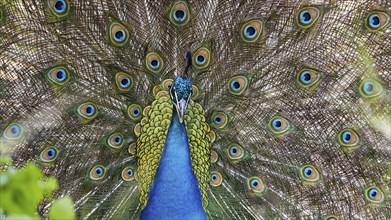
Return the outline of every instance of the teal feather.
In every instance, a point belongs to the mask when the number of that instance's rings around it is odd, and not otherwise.
[[[386,0],[330,1],[251,1],[219,0],[147,1],[92,0],[80,1],[65,1],[67,9],[56,11],[54,1],[5,0],[0,2],[0,110],[1,152],[11,156],[14,166],[19,168],[30,161],[39,164],[46,175],[58,177],[60,188],[54,195],[55,199],[69,194],[74,202],[78,218],[105,219],[137,219],[145,208],[139,202],[137,167],[135,126],[142,118],[130,110],[145,108],[154,101],[154,87],[166,79],[181,75],[188,66],[185,55],[187,51],[193,51],[192,64],[187,74],[200,93],[195,101],[205,109],[205,116],[217,138],[210,148],[217,159],[211,166],[211,182],[208,194],[208,204],[203,210],[208,219],[326,219],[333,215],[339,219],[391,219],[390,185],[391,171],[391,76],[391,2]],[[40,215],[46,217],[51,203],[46,201],[37,208]],[[133,85],[119,87],[123,77],[129,78]],[[87,116],[87,106],[92,103],[97,111]],[[155,69],[149,65],[153,59],[159,60],[160,66]],[[194,175],[184,175],[194,188]],[[184,10],[186,17],[180,20],[181,13],[173,14],[179,8]],[[121,143],[112,145],[116,138],[114,134],[121,134]],[[64,78],[57,74],[59,67],[68,75]],[[215,116],[226,120],[226,124],[216,123]],[[197,62],[197,56],[201,54],[206,60]],[[240,146],[235,153],[232,149],[233,144]],[[102,178],[98,174],[96,168],[102,168]],[[236,156],[240,149],[244,156]],[[155,188],[161,182],[154,181]],[[0,165],[2,171],[7,165]]]

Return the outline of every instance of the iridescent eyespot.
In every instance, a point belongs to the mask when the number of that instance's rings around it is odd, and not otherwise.
[[[258,177],[255,176],[247,179],[247,184],[248,190],[249,190],[257,194],[261,194],[266,191],[266,187],[262,180]]]
[[[142,109],[140,105],[136,104],[133,104],[129,105],[127,109],[127,113],[130,119],[134,120],[138,120],[141,119],[142,115]]]
[[[166,79],[161,83],[161,87],[165,90],[167,91],[169,90],[171,85],[172,85],[173,81],[172,79]]]
[[[276,135],[281,135],[285,133],[289,130],[290,130],[291,126],[289,121],[283,117],[281,116],[275,116],[270,120],[269,125],[269,127],[272,132]]]
[[[245,92],[248,85],[248,81],[246,77],[242,76],[236,76],[232,78],[231,78],[228,83],[228,88],[230,93],[234,95],[240,95],[244,93]]]
[[[193,66],[197,69],[201,69],[205,68],[209,66],[211,57],[211,53],[209,49],[205,47],[201,47],[195,51],[193,57],[192,55],[192,60]]]
[[[243,148],[239,145],[237,144],[234,144],[230,145],[227,149],[227,154],[230,159],[234,161],[243,158],[245,153]]]
[[[115,149],[121,148],[122,147],[124,143],[124,139],[122,135],[123,134],[117,133],[113,133],[115,134],[111,134],[107,140],[107,144],[111,147]]]
[[[221,174],[219,172],[215,171],[213,171],[212,173],[211,171],[210,179],[211,177],[210,181],[210,185],[214,187],[222,185],[221,184],[223,179]]]
[[[131,143],[128,148],[128,153],[132,155],[135,155],[136,153],[136,143]]]
[[[213,163],[217,162],[218,158],[218,155],[216,151],[215,150],[211,150],[211,157],[210,158],[212,163]]]
[[[390,23],[390,15],[385,12],[379,11],[373,11],[368,14],[366,21],[366,27],[371,31],[377,31],[384,28],[385,27]]]
[[[298,13],[296,20],[299,27],[306,29],[314,25],[319,19],[321,15],[321,11],[320,8],[316,7],[304,7],[306,8],[302,8]]]
[[[170,22],[177,26],[183,26],[187,24],[190,20],[190,11],[188,6],[185,2],[181,1],[177,1],[172,7],[169,13],[169,18]]]
[[[82,104],[77,108],[77,112],[79,116],[83,119],[90,120],[95,119],[98,114],[97,108],[95,104],[91,102],[86,102]]]
[[[129,32],[127,28],[122,24],[116,21],[113,20],[115,19],[110,19],[112,20],[110,23],[108,31],[109,38],[111,42],[114,46],[123,46],[128,42],[129,38]]]
[[[316,182],[320,180],[320,175],[318,171],[314,166],[310,165],[305,165],[300,168],[300,176],[304,181],[311,182]]]
[[[357,132],[352,129],[346,128],[339,132],[338,137],[338,143],[344,147],[355,147],[359,145],[360,143],[360,138]]]
[[[163,59],[156,53],[155,52],[151,52],[147,54],[146,58],[146,62],[145,64],[148,70],[154,73],[158,73],[163,69],[164,65]]]
[[[228,123],[228,117],[225,113],[221,112],[216,112],[218,113],[214,113],[211,118],[212,122],[211,125],[216,128],[221,129],[223,129]]]
[[[192,85],[192,99],[194,100],[200,98],[200,94],[199,89],[196,85]]]
[[[363,97],[371,99],[374,98],[378,97],[382,95],[384,91],[383,86],[379,83],[378,82],[371,79],[366,79],[362,81],[359,87],[360,87],[360,93]]]
[[[47,72],[47,77],[51,83],[52,83],[55,85],[62,86],[69,82],[70,78],[70,74],[68,69],[64,66],[58,66],[51,69]]]
[[[296,79],[299,84],[300,85],[305,88],[315,87],[313,86],[318,83],[320,79],[320,75],[319,72],[313,69],[309,69],[305,68],[299,72]]]
[[[125,181],[130,181],[134,180],[135,176],[135,170],[131,167],[126,167],[122,170],[121,175],[122,179]]]
[[[118,90],[118,91],[123,92],[129,92],[133,87],[133,81],[132,77],[125,73],[121,72],[120,72],[115,75],[115,84]]]
[[[339,218],[333,215],[329,215],[327,216],[326,216],[322,219],[327,220],[339,220]]]
[[[54,14],[55,16],[59,17],[63,17],[67,15],[69,11],[70,7],[70,4],[68,0],[48,0],[48,5],[50,9]]]
[[[20,124],[16,123],[10,123],[5,129],[3,133],[3,137],[8,140],[16,140],[18,139],[22,136],[23,132],[23,128]]]
[[[90,174],[89,175],[92,180],[100,180],[104,178],[106,173],[106,168],[103,166],[101,165],[97,165],[95,166],[90,170]]]
[[[245,42],[250,42],[248,43],[256,42],[262,35],[264,30],[263,29],[263,23],[259,20],[250,20],[242,25],[240,33],[241,37],[241,39]]]
[[[58,149],[52,146],[48,147],[45,148],[45,149],[41,151],[40,156],[41,161],[45,162],[47,163],[52,162],[57,159],[58,153]]]
[[[383,202],[385,197],[384,198],[384,194],[381,189],[375,186],[373,186],[365,189],[365,197],[368,202],[376,204],[379,204]]]

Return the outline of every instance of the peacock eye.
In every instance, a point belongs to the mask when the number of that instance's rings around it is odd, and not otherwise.
[[[93,180],[100,180],[104,178],[106,172],[106,168],[104,166],[100,165],[97,165],[93,167],[90,171],[90,178]]]
[[[389,24],[390,22],[390,17],[387,13],[380,11],[376,11],[369,13],[366,24],[367,28],[371,31],[377,31],[383,28]]]
[[[68,69],[62,66],[57,67],[53,68],[47,72],[47,76],[50,81],[51,82],[56,85],[60,86],[64,85],[68,82],[70,78]]]
[[[109,36],[111,43],[115,46],[123,46],[128,42],[129,38],[129,32],[126,27],[122,24],[116,21],[111,21],[109,28]]]
[[[259,20],[251,20],[242,25],[241,32],[240,34],[243,41],[246,42],[254,42],[258,40],[262,34],[263,30],[263,25],[261,21]]]
[[[190,20],[190,13],[188,5],[185,2],[179,1],[172,6],[169,17],[170,22],[179,27],[186,25]]]
[[[199,88],[197,86],[193,85],[192,86],[192,98],[194,99],[198,99],[200,96]]]
[[[211,186],[215,187],[221,185],[223,179],[222,178],[221,174],[218,172],[215,171],[211,172],[211,174],[210,178],[211,178],[210,182]]]
[[[291,127],[290,123],[288,120],[283,117],[279,116],[275,116],[270,120],[269,125],[269,126],[272,132],[276,135],[281,135],[287,132]]]
[[[321,12],[319,8],[315,7],[305,7],[299,11],[297,19],[298,25],[302,28],[308,28],[312,26],[318,21],[321,14]]]
[[[46,147],[45,149],[41,151],[40,157],[41,161],[46,162],[52,162],[57,159],[58,152],[57,148],[53,147]]]
[[[123,180],[126,181],[132,181],[135,177],[135,173],[133,168],[131,167],[126,167],[122,170],[121,175]]]
[[[324,220],[337,220],[339,219],[335,216],[331,215],[324,217]]]
[[[135,155],[136,153],[137,147],[136,143],[131,143],[128,148],[128,153],[132,155]]]
[[[151,52],[147,54],[146,59],[146,66],[148,70],[154,73],[159,73],[163,68],[163,60],[158,54],[154,52]]]
[[[363,80],[360,85],[360,94],[364,97],[369,99],[378,97],[382,95],[384,90],[382,85],[379,83],[375,81],[370,79],[365,79],[367,80]]]
[[[300,168],[300,175],[302,179],[308,182],[314,182],[319,181],[320,177],[319,173],[315,167],[311,165],[305,165]]]
[[[320,79],[320,75],[318,71],[311,69],[302,69],[297,76],[297,81],[302,87],[307,88],[313,87],[316,83],[317,84]]]
[[[218,155],[216,151],[215,150],[211,150],[211,157],[210,158],[212,163],[213,163],[217,162],[218,158]]]
[[[122,92],[126,92],[130,91],[133,87],[133,80],[128,74],[120,72],[115,75],[115,79],[116,85],[119,91]]]
[[[66,0],[48,0],[48,3],[49,7],[54,13],[57,17],[62,17],[66,15],[69,11],[69,2]]]
[[[141,118],[142,114],[142,109],[140,105],[136,104],[132,104],[128,106],[128,116],[133,120],[139,120]]]
[[[22,135],[23,131],[23,129],[21,125],[17,123],[10,123],[5,129],[3,133],[3,137],[6,139],[11,140],[15,140],[19,139]]]
[[[266,187],[262,181],[259,177],[252,177],[247,179],[247,185],[249,190],[257,194],[263,193],[266,189]]]
[[[223,128],[227,125],[228,121],[228,117],[225,113],[219,112],[218,113],[214,113],[212,116],[212,123],[211,125],[216,128],[222,129]]]
[[[193,62],[193,66],[197,69],[202,69],[208,67],[210,63],[211,54],[209,49],[205,47],[202,47],[198,49],[194,52],[194,54],[192,58]]]
[[[231,78],[228,83],[228,88],[230,93],[234,95],[240,95],[244,93],[248,85],[248,81],[246,77],[242,76],[236,76],[232,78]]]
[[[97,109],[94,103],[90,102],[87,102],[80,105],[77,110],[79,116],[84,119],[89,120],[91,120],[95,118],[98,114]]]
[[[121,148],[123,146],[124,142],[122,134],[118,133],[113,133],[115,134],[110,135],[107,141],[108,145],[113,148],[116,149]]]
[[[372,203],[379,204],[383,202],[384,200],[384,195],[382,191],[377,187],[375,186],[374,186],[367,188],[365,191],[365,196],[366,200]]]
[[[242,158],[243,158],[244,154],[244,150],[243,149],[240,145],[236,144],[232,144],[227,150],[227,154],[230,159],[233,160],[238,160]]]
[[[358,146],[360,142],[360,138],[359,136],[354,130],[347,128],[348,129],[343,129],[343,130],[339,132],[338,136],[338,140],[340,144],[341,145],[345,147],[353,147]]]

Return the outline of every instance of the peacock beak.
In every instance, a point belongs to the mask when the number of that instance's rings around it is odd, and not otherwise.
[[[183,123],[184,119],[185,112],[187,107],[187,101],[182,98],[179,102],[177,102],[176,108],[179,118],[180,123]]]

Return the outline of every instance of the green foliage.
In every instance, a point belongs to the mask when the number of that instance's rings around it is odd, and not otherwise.
[[[1,171],[0,176],[0,193],[1,197],[0,202],[0,215],[5,215],[10,219],[34,219],[41,218],[37,212],[38,205],[46,198],[51,199],[53,192],[59,188],[58,183],[56,178],[52,177],[46,177],[42,172],[38,166],[28,162],[22,169],[16,169],[13,167],[9,167]],[[53,202],[52,208],[50,211],[50,217],[53,219],[58,219],[66,217],[66,219],[75,219],[72,200],[68,197],[65,197]]]

